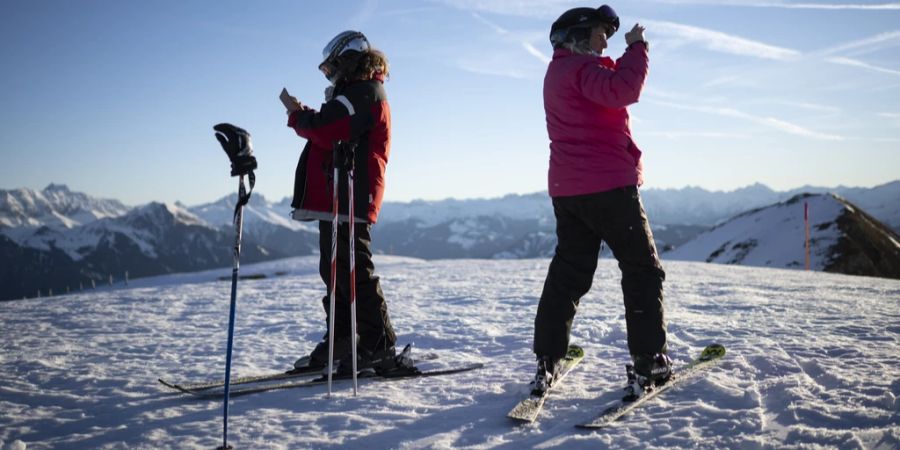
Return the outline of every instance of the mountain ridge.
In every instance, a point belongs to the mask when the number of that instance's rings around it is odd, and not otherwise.
[[[59,184],[50,184],[41,192],[26,189],[0,190],[0,235],[4,269],[0,277],[10,280],[0,298],[19,298],[52,288],[57,291],[110,278],[123,279],[125,270],[133,277],[230,266],[234,232],[231,224],[236,197],[228,194],[213,202],[194,206],[155,202],[130,208],[115,200],[96,199]],[[526,194],[510,194],[497,198],[384,203],[379,223],[372,228],[374,252],[429,259],[458,258],[516,259],[552,256],[555,248],[555,221],[551,202],[545,192]],[[701,232],[742,212],[786,200],[787,192],[778,192],[758,183],[732,192],[712,192],[695,186],[674,190],[643,189],[642,195],[660,252],[677,249]],[[243,262],[319,253],[317,223],[291,221],[289,197],[275,203],[256,193],[244,210]],[[872,220],[900,225],[900,180],[873,188],[842,188],[857,208],[871,212]],[[52,270],[36,270],[41,263],[49,266]]]

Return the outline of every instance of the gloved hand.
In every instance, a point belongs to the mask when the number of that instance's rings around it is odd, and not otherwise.
[[[289,115],[298,110],[303,109],[303,105],[294,97],[289,94],[285,87],[284,87],[279,96],[279,98],[283,105],[286,109],[287,114]]]
[[[639,24],[635,24],[631,30],[625,34],[626,45],[629,46],[635,42],[646,42],[643,33],[647,29]]]
[[[246,130],[228,123],[221,123],[214,126],[216,132],[215,136],[222,146],[230,160],[232,169],[231,174],[233,176],[245,175],[251,172],[257,168],[257,162],[252,153],[252,149],[251,136]]]
[[[342,170],[346,170],[353,168],[356,146],[356,142],[348,142],[343,141],[335,143],[336,149],[336,160],[335,162],[337,167]]]

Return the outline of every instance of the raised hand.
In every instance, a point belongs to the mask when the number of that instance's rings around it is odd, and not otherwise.
[[[625,34],[625,39],[628,46],[635,42],[646,42],[646,39],[644,37],[644,32],[646,28],[638,23],[636,23],[632,29]]]

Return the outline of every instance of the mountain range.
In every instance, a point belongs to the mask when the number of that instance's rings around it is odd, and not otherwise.
[[[0,284],[0,299],[30,297],[113,283],[137,277],[231,266],[234,233],[231,225],[236,197],[231,194],[211,203],[191,207],[181,204],[152,203],[132,208],[116,200],[100,199],[69,190],[65,185],[52,184],[40,191],[26,189],[0,190]],[[555,245],[555,223],[551,204],[545,192],[485,199],[396,202],[384,202],[378,224],[372,230],[375,252],[426,258],[524,258],[552,256]],[[641,190],[658,246],[662,252],[677,249],[704,231],[748,211],[787,200],[801,193],[833,192],[885,224],[896,232],[900,227],[900,180],[872,188],[824,188],[806,187],[779,193],[759,184],[729,192],[713,192],[698,188]],[[241,262],[250,262],[313,254],[318,252],[318,230],[315,222],[297,222],[290,219],[290,198],[273,203],[257,192],[245,208]]]

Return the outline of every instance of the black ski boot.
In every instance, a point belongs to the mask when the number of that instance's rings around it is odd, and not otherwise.
[[[319,369],[324,368],[328,365],[328,356],[329,346],[327,332],[322,342],[319,342],[311,353],[296,360],[294,364],[295,370]],[[349,337],[336,337],[334,344],[334,350],[335,362],[338,362],[340,356],[346,354],[350,354],[352,342]]]
[[[536,396],[542,396],[552,385],[555,380],[558,376],[561,367],[560,360],[545,356],[538,358],[538,362],[537,369],[534,381],[532,383],[532,388],[531,395]]]
[[[357,373],[364,376],[369,376],[378,374],[396,367],[395,359],[397,355],[394,345],[389,345],[382,337],[373,348],[368,348],[362,345],[358,345],[357,350]],[[339,376],[351,376],[353,371],[352,364],[352,349],[348,348],[346,352],[339,358],[340,360],[336,366],[335,373]]]
[[[626,394],[623,398],[624,401],[634,401],[646,392],[648,392],[655,387],[663,384],[669,380],[672,375],[672,360],[664,353],[658,353],[654,355],[631,355],[634,363],[626,365],[626,374],[628,383],[625,389]]]
[[[375,369],[377,374],[386,377],[408,376],[420,373],[419,369],[417,368],[411,355],[411,344],[407,344],[401,352],[392,357],[383,358],[376,364]]]

